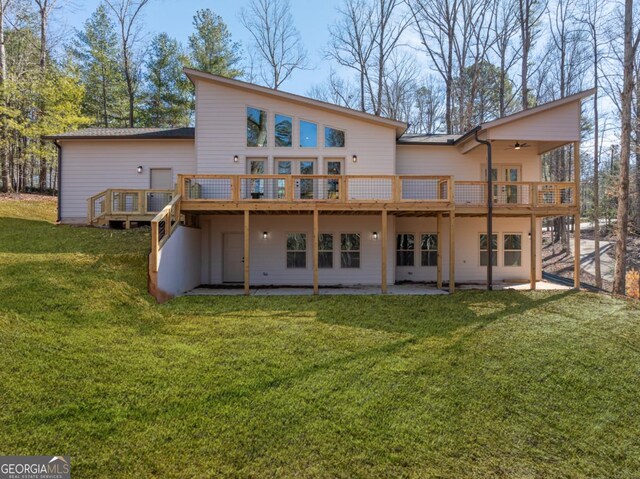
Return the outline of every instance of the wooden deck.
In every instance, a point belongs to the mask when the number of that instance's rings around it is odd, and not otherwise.
[[[87,216],[89,224],[99,226],[105,225],[112,221],[122,221],[128,229],[131,222],[150,222],[175,196],[175,191],[171,190],[131,189],[108,189],[88,199],[88,211]]]

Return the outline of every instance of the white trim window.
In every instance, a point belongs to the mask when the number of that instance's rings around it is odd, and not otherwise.
[[[487,234],[485,233],[479,235],[480,262],[480,266],[488,266],[488,249]],[[498,234],[492,234],[492,249],[493,253],[492,258],[492,266],[496,267],[498,262],[497,263],[498,252],[497,254],[498,246]]]
[[[292,147],[293,143],[293,119],[291,116],[280,114],[275,114],[274,131],[274,142],[276,147]]]
[[[321,268],[329,269],[333,268],[333,233],[320,233],[318,237],[318,267]]]
[[[324,146],[327,148],[345,148],[345,138],[346,136],[345,131],[327,126],[324,126]]]
[[[411,233],[399,233],[396,238],[396,266],[400,267],[405,266],[413,267],[415,263],[415,235]]]
[[[341,268],[360,268],[360,233],[343,233],[341,236]]]
[[[305,148],[317,148],[318,144],[318,125],[312,122],[304,120],[299,120],[300,143],[300,147]]]
[[[522,265],[522,234],[513,233],[503,234],[503,265],[506,267],[518,267]]]
[[[427,233],[421,235],[421,266],[432,267],[437,266],[438,258],[438,235],[435,233]]]
[[[306,237],[306,233],[287,233],[286,254],[286,258],[287,268],[306,268],[307,246]]]
[[[266,111],[258,108],[248,106],[246,109],[246,131],[247,147],[266,147],[267,145],[268,130],[267,113]]]

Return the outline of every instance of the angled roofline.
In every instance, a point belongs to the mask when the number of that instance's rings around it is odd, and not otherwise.
[[[374,123],[396,128],[396,137],[398,138],[408,129],[408,124],[404,122],[383,117],[336,105],[326,102],[309,98],[299,95],[278,90],[235,79],[223,77],[185,67],[183,70],[192,83],[195,83],[194,79],[206,80],[226,86],[270,96],[299,104],[309,106],[331,112],[349,116],[354,118],[373,123]]]
[[[194,140],[195,136],[195,130],[191,127],[186,127],[182,128],[167,128],[166,131],[185,130],[191,130],[190,133],[167,135],[163,135],[161,131],[150,132],[146,131],[134,132],[135,128],[125,128],[133,131],[129,133],[121,134],[93,135],[81,133],[84,131],[93,129],[91,128],[74,132],[50,135],[45,135],[41,137],[44,140],[64,141],[69,140],[159,140]],[[114,128],[115,131],[120,128]],[[144,128],[139,129],[144,130]]]
[[[592,95],[596,92],[596,88],[582,91],[566,97],[556,100],[541,104],[537,106],[511,114],[498,119],[481,124],[482,129],[489,129],[513,121],[517,120],[565,105],[566,104],[581,100]]]

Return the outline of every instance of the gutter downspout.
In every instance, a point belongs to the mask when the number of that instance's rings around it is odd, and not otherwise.
[[[58,175],[57,182],[58,196],[57,219],[57,223],[60,224],[62,218],[61,214],[62,194],[62,148],[58,141],[59,140],[54,140],[54,144],[58,151]]]
[[[493,201],[492,158],[492,146],[489,141],[478,139],[478,129],[475,132],[475,140],[479,143],[483,144],[487,146],[487,217],[487,231],[488,253],[487,276],[487,290],[491,291],[493,288],[492,282],[493,278],[492,262],[493,258],[492,239],[493,233]]]

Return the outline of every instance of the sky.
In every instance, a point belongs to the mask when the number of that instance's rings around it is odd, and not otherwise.
[[[322,82],[330,73],[329,62],[323,59],[323,52],[329,40],[328,26],[334,22],[337,16],[336,8],[340,5],[341,0],[291,0],[292,13],[296,27],[299,31],[304,45],[308,52],[309,66],[307,70],[295,72],[293,77],[283,84],[282,90],[305,95],[312,85]],[[144,18],[145,28],[151,36],[156,33],[165,32],[185,45],[193,29],[192,23],[195,12],[200,9],[209,8],[215,13],[221,16],[228,27],[234,41],[239,41],[245,49],[251,44],[249,34],[239,21],[239,14],[242,7],[247,4],[249,0],[152,0],[151,4],[146,8]],[[68,29],[81,29],[85,21],[98,6],[100,0],[73,0],[73,6],[67,5],[57,13],[61,18]]]

